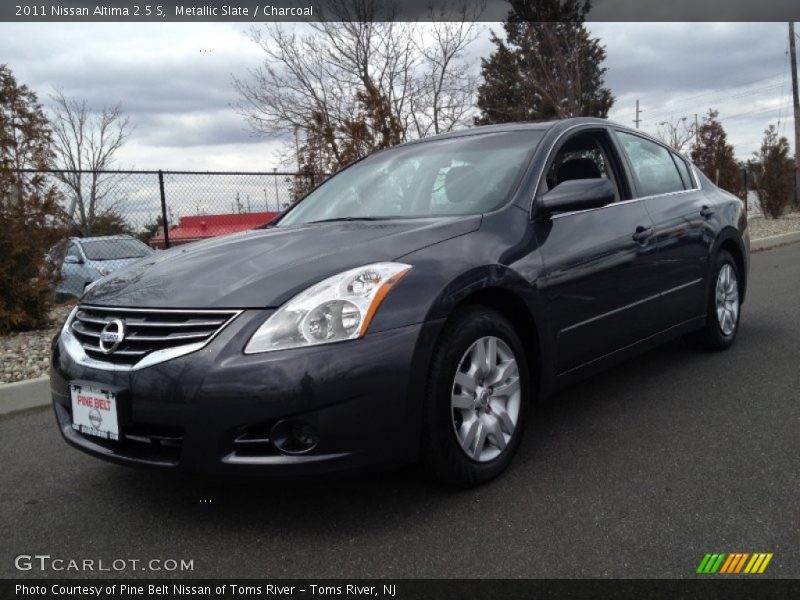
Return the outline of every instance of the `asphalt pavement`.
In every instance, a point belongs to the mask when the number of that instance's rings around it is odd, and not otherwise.
[[[692,577],[706,552],[774,552],[764,576],[800,578],[800,244],[753,254],[749,292],[736,345],[725,353],[692,352],[678,340],[559,394],[551,403],[531,415],[526,436],[511,469],[502,478],[473,491],[447,489],[423,479],[414,469],[341,481],[294,483],[224,483],[182,479],[163,473],[133,470],[99,461],[68,447],[60,437],[49,408],[0,418],[0,577],[84,577],[93,573],[16,570],[15,556],[41,554],[67,560],[191,560],[195,570],[177,575],[200,577],[533,577]],[[169,574],[125,568],[119,576],[159,577]]]

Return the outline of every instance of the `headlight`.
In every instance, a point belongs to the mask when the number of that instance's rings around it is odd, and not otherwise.
[[[245,349],[247,354],[323,344],[358,338],[364,336],[377,309],[393,285],[399,281],[412,267],[406,264],[386,262],[371,264],[344,272],[326,279],[302,292],[281,307],[262,324],[249,341]]]
[[[106,276],[110,274],[110,270],[108,268],[101,266],[98,266],[94,267],[97,273],[99,273],[102,277]]]

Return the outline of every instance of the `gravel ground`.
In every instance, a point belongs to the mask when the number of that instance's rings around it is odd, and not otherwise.
[[[777,219],[769,219],[762,217],[748,217],[748,224],[751,240],[782,234],[796,232],[800,231],[800,212],[794,212]]]
[[[0,337],[0,384],[30,379],[47,374],[48,366],[50,340],[71,309],[72,303],[57,306],[51,313],[52,327],[46,329],[26,332]],[[800,213],[792,213],[778,219],[766,219],[762,217],[749,217],[749,225],[751,240],[791,232],[800,231]]]
[[[17,333],[4,336],[0,336],[0,384],[14,382],[39,377],[47,374],[50,351],[50,341],[74,305],[73,302],[56,306],[50,313],[51,326],[45,329]]]

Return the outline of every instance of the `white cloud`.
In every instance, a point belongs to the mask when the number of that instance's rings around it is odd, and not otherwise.
[[[700,119],[711,108],[716,109],[739,158],[746,159],[758,148],[765,128],[781,118],[781,130],[791,138],[791,82],[785,53],[788,42],[787,25],[782,23],[593,23],[590,27],[594,35],[601,38],[607,49],[607,83],[618,98],[609,117],[629,126],[635,117],[635,102],[639,98],[643,130],[653,133],[662,121],[674,122],[683,116],[693,120],[696,113]]]
[[[245,34],[247,23],[166,23],[144,24],[92,23],[68,24],[0,23],[0,54],[20,81],[32,87],[46,105],[52,90],[62,86],[67,94],[87,99],[94,106],[121,102],[137,129],[119,156],[120,166],[154,169],[196,169],[269,170],[278,163],[279,140],[251,137],[242,118],[231,108],[237,99],[231,84],[231,74],[243,76],[263,59],[260,50]],[[740,158],[746,158],[758,148],[763,129],[782,115],[783,134],[791,135],[790,84],[785,53],[787,38],[785,23],[591,23],[590,28],[607,47],[607,83],[618,98],[610,118],[629,125],[634,117],[635,99],[640,99],[644,129],[653,132],[659,121],[704,114],[709,107],[717,108]],[[471,50],[476,72],[480,69],[479,57],[487,55],[493,47],[488,40],[489,28],[502,34],[501,24],[489,24]]]

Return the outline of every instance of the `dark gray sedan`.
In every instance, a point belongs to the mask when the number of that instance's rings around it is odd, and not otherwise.
[[[371,155],[330,178],[271,224],[259,230],[174,248],[111,274],[90,289],[67,320],[53,350],[51,385],[58,426],[68,443],[90,454],[120,463],[186,471],[277,476],[321,474],[405,464],[421,458],[438,478],[464,485],[482,483],[501,473],[515,456],[530,404],[566,385],[677,336],[710,350],[724,350],[735,341],[746,288],[749,243],[743,202],[715,186],[684,157],[644,134],[597,118],[477,128],[413,142]]]

